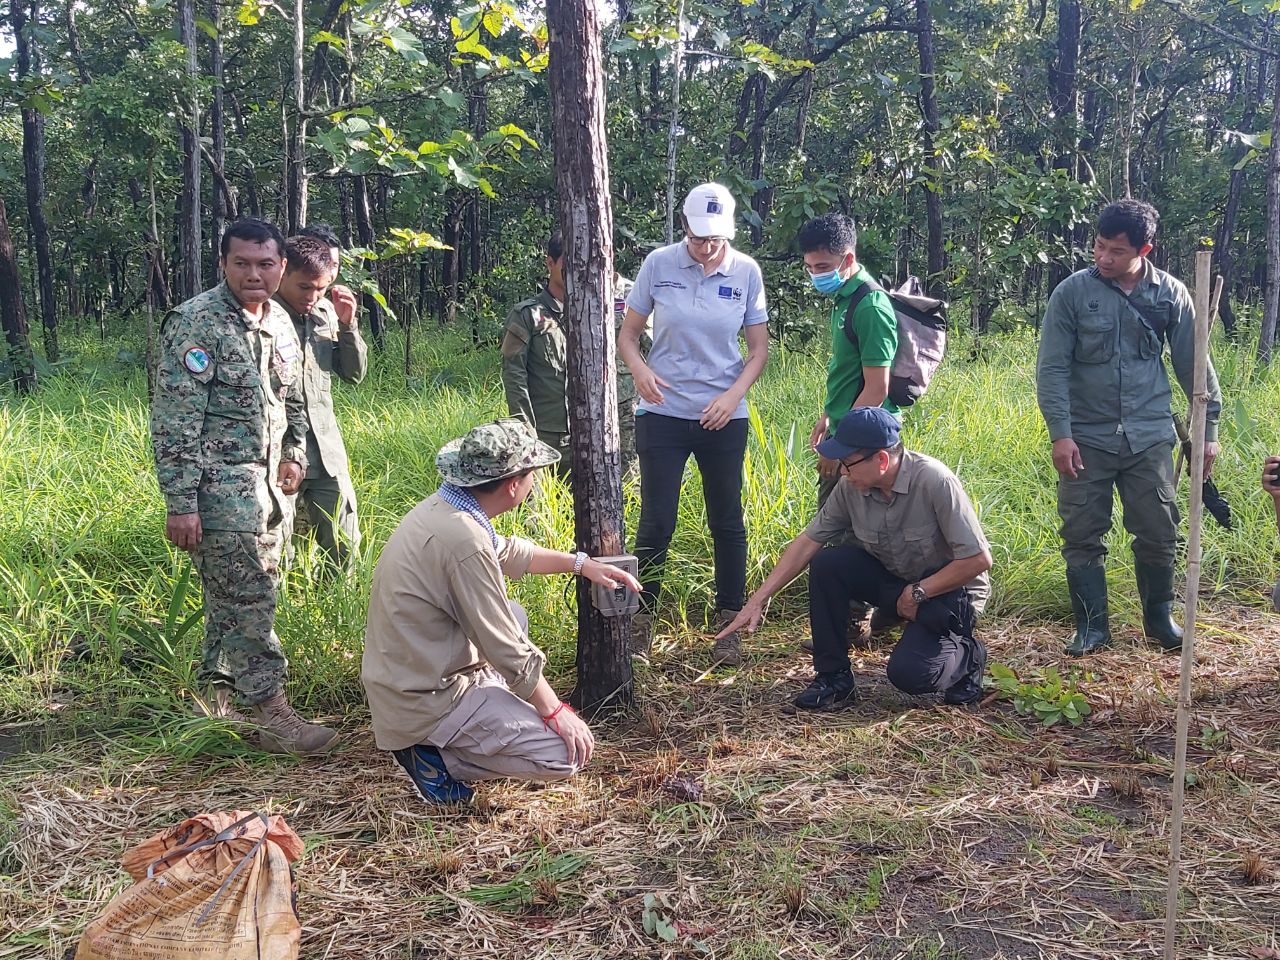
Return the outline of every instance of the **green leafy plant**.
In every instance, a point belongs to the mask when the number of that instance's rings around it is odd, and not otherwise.
[[[1012,669],[1000,664],[993,664],[989,669],[995,688],[1003,695],[1011,699],[1016,710],[1023,715],[1033,716],[1047,727],[1065,721],[1077,727],[1091,711],[1091,705],[1078,687],[1078,678],[1074,676],[1064,680],[1055,667],[1046,667],[1043,677],[1022,681]]]

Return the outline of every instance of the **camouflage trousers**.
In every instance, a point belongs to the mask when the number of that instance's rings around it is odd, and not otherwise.
[[[204,600],[205,639],[197,677],[202,684],[225,684],[233,687],[239,700],[248,706],[260,703],[283,691],[288,662],[273,628],[284,527],[280,524],[263,533],[224,531],[204,531],[201,542],[193,552],[193,562],[201,580]]]
[[[304,480],[296,496],[293,533],[300,534],[310,531],[330,562],[340,569],[345,568],[350,557],[358,548],[360,541],[355,495],[349,475],[334,476],[322,475]]]

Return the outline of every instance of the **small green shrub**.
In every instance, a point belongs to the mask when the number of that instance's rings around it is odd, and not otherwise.
[[[1035,717],[1047,727],[1065,721],[1077,727],[1091,711],[1091,705],[1078,687],[1078,678],[1074,676],[1064,681],[1055,667],[1046,667],[1042,679],[1021,681],[1013,670],[1001,664],[994,664],[989,668],[995,687],[1003,696],[1011,699],[1016,710],[1021,714]]]

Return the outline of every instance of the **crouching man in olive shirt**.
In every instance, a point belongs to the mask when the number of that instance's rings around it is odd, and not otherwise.
[[[626,572],[588,557],[544,549],[518,537],[503,538],[494,531],[492,519],[521,505],[533,487],[535,470],[556,463],[560,456],[519,420],[502,420],[480,426],[443,447],[436,458],[443,485],[404,518],[384,548],[374,573],[362,668],[377,746],[392,752],[428,803],[464,802],[474,793],[466,782],[503,777],[548,781],[568,778],[589,761],[595,744],[589,727],[556,695],[542,674],[546,656],[529,640],[525,611],[508,598],[503,575],[574,573],[611,588],[624,584],[637,593],[641,585]]]
[[[881,407],[857,407],[843,416],[835,434],[817,445],[818,454],[837,463],[842,479],[805,531],[788,545],[773,570],[725,631],[756,628],[769,598],[808,567],[815,679],[793,702],[800,709],[831,710],[853,705],[855,686],[845,638],[849,601],[857,600],[885,610],[894,610],[907,624],[887,663],[887,675],[896,688],[913,695],[940,693],[948,704],[968,704],[980,698],[988,651],[974,633],[975,622],[989,595],[990,549],[971,504],[954,473],[937,460],[902,447],[898,419]],[[844,545],[822,548],[837,538]]]

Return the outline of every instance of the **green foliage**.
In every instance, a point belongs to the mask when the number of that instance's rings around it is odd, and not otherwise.
[[[1079,726],[1092,710],[1087,698],[1078,688],[1078,678],[1074,676],[1064,681],[1055,667],[1046,667],[1041,677],[1023,681],[1008,667],[995,662],[989,669],[995,688],[1005,697],[1011,699],[1016,710],[1023,715],[1034,717],[1047,727],[1065,721],[1073,726]]]

